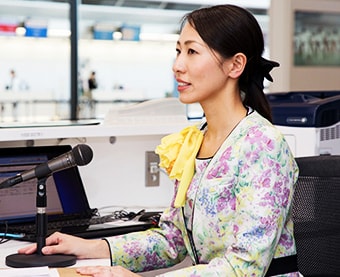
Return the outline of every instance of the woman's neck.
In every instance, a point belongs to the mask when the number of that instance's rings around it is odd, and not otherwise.
[[[205,158],[213,156],[217,151],[225,140],[235,128],[239,123],[247,114],[247,109],[243,106],[242,101],[238,103],[234,103],[228,106],[224,104],[222,108],[220,104],[214,109],[206,111],[205,110],[205,114],[207,122],[207,129],[204,135],[204,138],[199,152],[198,157]]]

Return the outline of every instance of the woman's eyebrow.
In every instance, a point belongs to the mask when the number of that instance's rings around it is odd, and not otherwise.
[[[184,45],[195,44],[193,43],[203,46],[201,43],[195,40],[188,40],[184,41],[183,45]],[[181,45],[181,42],[179,41],[178,40],[176,44],[178,45]]]

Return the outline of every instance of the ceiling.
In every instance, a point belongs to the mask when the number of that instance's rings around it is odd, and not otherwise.
[[[138,1],[134,0],[98,0],[100,1],[92,0],[81,0],[80,3],[86,5],[108,6],[112,6],[130,8],[144,8],[142,9],[148,8],[155,9],[178,10],[192,10],[198,8],[202,6],[201,4],[190,3],[186,3],[185,1],[180,2],[162,1],[146,1],[142,0]],[[51,2],[68,2],[64,0],[48,0]]]
[[[77,0],[82,4],[88,5],[111,6],[131,8],[155,9],[170,10],[180,10],[187,11],[210,5],[223,3],[227,3],[228,1],[223,1],[191,0],[172,0],[168,1],[150,0]],[[268,8],[269,2],[268,0],[246,1],[242,0],[236,2],[241,5],[242,6],[246,6],[249,8],[260,11],[261,9],[264,10]],[[62,0],[46,0],[52,2],[66,2],[68,1]],[[258,2],[255,5],[251,2]],[[229,1],[230,2],[234,2],[236,1]]]
[[[202,7],[215,4],[228,3],[235,4],[246,7],[256,15],[262,16],[267,14],[267,12],[270,0],[226,0],[222,1],[218,0],[173,0],[169,1],[149,0],[44,0],[0,0],[0,21],[5,18],[9,18],[24,22],[28,18],[40,19],[40,18],[51,21],[58,21],[55,25],[61,24],[60,21],[64,21],[63,25],[69,21],[69,15],[70,1],[76,1],[79,5],[79,19],[84,25],[91,26],[98,22],[112,22],[115,24],[120,24],[125,23],[162,28],[162,26],[166,26],[166,29],[177,29],[179,21],[186,12]]]
[[[233,0],[227,1],[201,0],[173,0],[169,1],[145,0],[73,0],[78,1],[79,5],[80,16],[84,19],[99,20],[129,20],[143,22],[176,23],[174,19],[180,18],[184,12],[213,4],[224,3],[237,3],[248,8],[255,14],[266,14],[269,3],[269,0]],[[68,17],[69,0],[47,0],[43,1],[31,0],[0,0],[0,16],[19,16],[34,17],[63,18]]]

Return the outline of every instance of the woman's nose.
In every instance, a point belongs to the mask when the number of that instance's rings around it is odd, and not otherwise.
[[[183,61],[178,57],[177,57],[174,62],[172,68],[172,69],[174,73],[178,72],[182,72],[186,69],[185,68]]]

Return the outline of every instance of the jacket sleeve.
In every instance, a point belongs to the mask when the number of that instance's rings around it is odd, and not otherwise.
[[[161,268],[166,268],[181,262],[186,257],[187,253],[181,231],[179,227],[181,220],[181,216],[180,209],[172,208],[167,208],[162,214],[158,228],[153,228],[145,231],[130,233],[118,236],[107,238],[106,239],[109,245],[111,253],[111,261],[112,265],[120,265],[135,272],[148,271]]]

